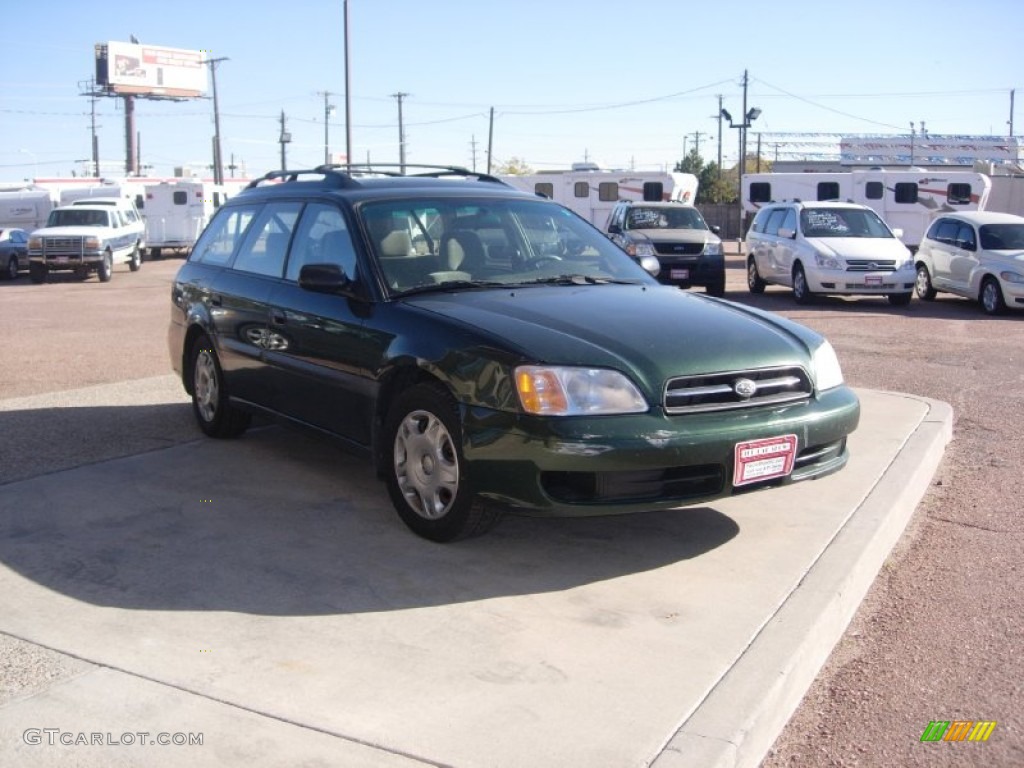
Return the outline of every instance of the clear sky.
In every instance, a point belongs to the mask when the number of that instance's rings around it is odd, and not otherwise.
[[[1020,5],[1012,0],[811,2],[694,2],[686,0],[349,0],[351,108],[353,161],[398,161],[398,101],[391,95],[402,91],[407,162],[474,165],[486,169],[490,108],[494,108],[493,155],[496,162],[518,156],[537,170],[562,167],[586,158],[608,167],[656,170],[673,164],[696,143],[706,160],[718,157],[718,97],[737,121],[742,114],[742,76],[749,70],[748,107],[763,110],[750,131],[749,150],[761,131],[768,158],[830,151],[835,135],[855,133],[910,133],[910,121],[936,135],[1008,135],[1012,88],[1024,102],[1024,46],[1019,45]],[[324,90],[337,109],[328,122],[330,151],[345,152],[343,0],[160,0],[142,0],[108,5],[68,0],[4,1],[3,63],[0,67],[0,181],[68,174],[91,155],[89,110],[83,85],[94,73],[94,43],[137,39],[143,43],[208,51],[227,59],[217,70],[223,154],[253,175],[279,167],[282,109],[293,141],[286,147],[288,168],[311,167],[324,161]],[[136,101],[141,160],[157,175],[170,175],[174,166],[211,163],[212,99],[180,102]],[[97,102],[100,161],[125,161],[124,119],[121,99],[105,98]],[[721,136],[725,167],[736,163],[738,132],[725,126]],[[1014,131],[1024,133],[1024,110],[1016,109]]]

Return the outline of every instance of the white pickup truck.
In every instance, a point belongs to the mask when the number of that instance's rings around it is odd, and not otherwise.
[[[30,277],[33,283],[44,283],[50,271],[72,271],[84,278],[95,271],[102,283],[111,280],[114,264],[127,263],[131,271],[137,271],[141,265],[145,238],[144,223],[121,205],[95,201],[88,203],[83,201],[72,205],[60,207],[51,211],[46,226],[31,233],[28,244]]]

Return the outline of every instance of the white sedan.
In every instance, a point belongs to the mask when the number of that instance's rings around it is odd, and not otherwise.
[[[933,222],[922,241],[916,256],[917,273],[915,290],[919,298],[932,301],[938,292],[947,292],[977,300],[988,315],[1001,314],[1008,307],[1024,308],[1024,217],[1011,214],[981,211],[942,215]]]

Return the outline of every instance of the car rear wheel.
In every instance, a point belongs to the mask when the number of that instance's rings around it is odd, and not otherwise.
[[[29,271],[31,281],[36,284],[40,284],[46,282],[48,274],[48,270],[45,265],[31,262]]]
[[[422,384],[410,388],[399,396],[390,410],[385,429],[385,445],[391,446],[392,452],[386,474],[388,492],[398,515],[411,530],[420,536],[436,542],[448,542],[484,533],[496,523],[500,515],[496,510],[475,497],[470,488],[461,446],[461,429],[456,402],[440,384]]]
[[[755,294],[759,294],[764,292],[766,284],[759,274],[755,259],[749,256],[747,266],[747,282],[749,291]]]
[[[813,295],[809,288],[802,265],[798,264],[794,267],[792,278],[792,288],[795,301],[799,304],[809,304],[813,299]]]
[[[981,286],[980,297],[980,302],[985,313],[991,315],[999,315],[1005,312],[1006,306],[1002,291],[997,280],[990,276],[984,279]]]
[[[104,253],[98,268],[97,272],[100,282],[109,282],[112,277],[112,256],[109,251]]]
[[[130,258],[129,263],[130,271],[134,272],[139,271],[142,261],[141,252],[137,246],[136,246]]]
[[[918,264],[915,283],[915,291],[918,297],[923,300],[930,301],[935,299],[937,293],[932,284],[930,274],[927,266],[923,264]]]
[[[251,415],[236,408],[230,404],[218,358],[209,338],[204,334],[196,338],[191,348],[189,369],[192,379],[191,387],[193,411],[199,426],[206,435],[217,438],[232,438],[241,435],[251,423]]]

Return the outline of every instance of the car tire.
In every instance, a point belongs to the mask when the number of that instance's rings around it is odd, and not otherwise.
[[[160,259],[162,253],[160,248],[149,248],[149,259]]]
[[[989,276],[982,280],[979,298],[982,308],[987,315],[1002,315],[1006,310],[1006,305],[1001,288],[997,280],[993,276]]]
[[[2,276],[6,279],[11,280],[15,280],[18,275],[18,258],[16,254],[10,254]]]
[[[725,281],[723,280],[710,283],[705,287],[705,291],[708,295],[716,297],[723,297],[725,294]]]
[[[749,292],[755,294],[762,294],[765,290],[766,284],[759,274],[755,260],[751,255],[747,262],[747,283]]]
[[[922,263],[917,265],[917,270],[915,284],[915,292],[920,299],[927,301],[931,301],[935,299],[937,293],[932,284],[930,273],[926,265]]]
[[[400,518],[417,535],[435,542],[449,542],[481,534],[493,526],[501,515],[496,509],[476,498],[471,489],[461,446],[461,426],[456,402],[441,384],[419,384],[405,391],[394,401],[385,424],[384,446],[392,450],[386,459],[385,480],[391,500]]]
[[[793,295],[796,303],[804,305],[813,302],[813,295],[808,286],[805,273],[802,265],[798,263],[794,268],[792,276],[792,285]]]
[[[31,282],[37,284],[41,284],[46,282],[48,274],[48,270],[46,266],[38,263],[30,263],[30,267],[29,270]]]
[[[887,298],[890,304],[894,306],[906,306],[910,304],[914,293],[908,292],[906,293],[887,294]]]
[[[136,246],[131,255],[129,261],[129,270],[136,273],[141,268],[142,262],[141,250]]]
[[[100,264],[98,265],[97,274],[100,282],[109,282],[112,277],[113,266],[111,253],[108,251],[103,254]]]
[[[244,433],[251,423],[251,415],[231,405],[220,364],[210,339],[204,333],[196,338],[190,350],[188,371],[191,378],[192,403],[194,415],[201,430],[208,436],[216,438],[235,438]]]

